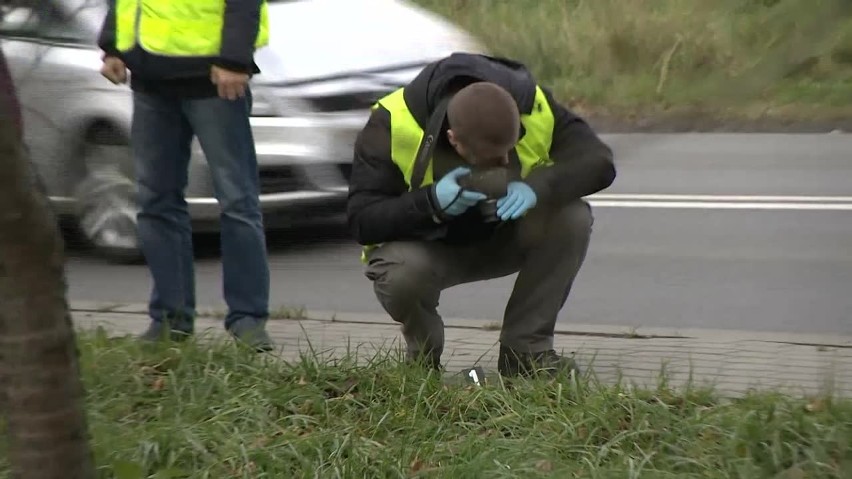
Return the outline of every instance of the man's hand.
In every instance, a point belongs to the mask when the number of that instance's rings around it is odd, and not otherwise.
[[[461,214],[477,203],[487,198],[487,196],[481,193],[462,189],[456,181],[459,177],[470,173],[470,169],[466,167],[458,167],[444,176],[435,186],[435,194],[442,212],[452,216],[456,216]]]
[[[213,84],[217,85],[219,97],[233,101],[244,96],[249,79],[249,75],[245,73],[236,72],[219,67],[215,65],[211,67],[210,77]]]
[[[498,209],[496,214],[504,221],[518,219],[528,211],[536,206],[537,202],[537,196],[531,187],[525,183],[520,181],[509,182],[506,196],[498,200],[497,205]]]
[[[106,78],[114,84],[124,84],[127,80],[127,69],[125,63],[119,58],[111,56],[108,56],[103,59],[103,63],[100,71],[101,75]]]

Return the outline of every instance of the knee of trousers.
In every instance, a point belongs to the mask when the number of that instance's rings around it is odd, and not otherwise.
[[[590,204],[581,199],[570,203],[555,212],[551,219],[551,230],[558,233],[560,236],[579,237],[581,238],[590,235],[594,220]]]
[[[578,200],[557,208],[548,207],[538,210],[533,210],[523,221],[519,230],[519,241],[522,246],[531,247],[539,247],[551,245],[563,245],[576,242],[583,243],[587,242],[591,234],[592,226],[594,221],[590,205],[582,200]]]
[[[408,260],[402,261],[394,261],[383,261],[371,267],[368,273],[368,277],[373,280],[376,295],[391,315],[396,319],[406,315],[415,309],[426,307],[437,307],[440,288],[434,271],[426,264]]]
[[[152,213],[154,214],[171,212],[178,208],[182,208],[185,204],[185,200],[181,191],[177,190],[165,190],[154,188],[141,181],[137,183],[137,199],[140,210],[144,213]]]
[[[222,198],[220,205],[222,214],[227,217],[249,223],[255,223],[262,218],[261,208],[257,198],[249,195],[241,195],[241,196]]]

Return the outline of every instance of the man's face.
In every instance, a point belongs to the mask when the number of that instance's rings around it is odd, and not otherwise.
[[[468,145],[458,139],[450,128],[447,132],[448,140],[458,154],[469,164],[475,167],[506,167],[509,163],[509,153],[516,143],[500,145],[488,144],[472,145]]]

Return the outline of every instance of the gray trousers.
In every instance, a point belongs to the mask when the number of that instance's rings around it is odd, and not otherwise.
[[[444,347],[444,324],[437,310],[441,293],[444,289],[460,284],[502,277],[519,273],[505,310],[500,338],[501,344],[519,353],[537,353],[553,348],[554,329],[558,313],[565,304],[575,278],[584,261],[590,238],[593,221],[590,205],[581,199],[559,209],[535,208],[517,222],[503,224],[493,236],[486,241],[460,246],[434,241],[405,241],[385,243],[370,253],[365,274],[373,283],[378,300],[394,321],[401,323],[409,357],[427,354],[439,359]]]

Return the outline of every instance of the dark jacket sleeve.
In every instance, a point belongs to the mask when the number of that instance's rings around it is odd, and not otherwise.
[[[433,186],[409,191],[402,173],[391,158],[390,113],[379,106],[371,115],[355,142],[347,211],[349,225],[358,243],[365,245],[401,240],[430,239],[444,230],[444,226],[433,219],[435,214]]]
[[[612,150],[605,144],[585,121],[556,101],[549,90],[543,88],[555,117],[554,131],[550,152],[550,157],[554,164],[550,166],[534,170],[527,176],[526,181],[534,190],[542,203],[561,205],[608,188],[615,181],[616,173]]]
[[[230,70],[251,73],[254,67],[253,57],[255,50],[254,46],[260,26],[261,0],[225,0],[224,24],[222,34],[221,48],[219,57],[215,63],[219,66]]]
[[[120,57],[120,53],[116,47],[116,12],[115,8],[116,4],[116,0],[108,0],[108,10],[103,23],[98,39],[98,45],[100,49],[104,51],[105,55]]]

